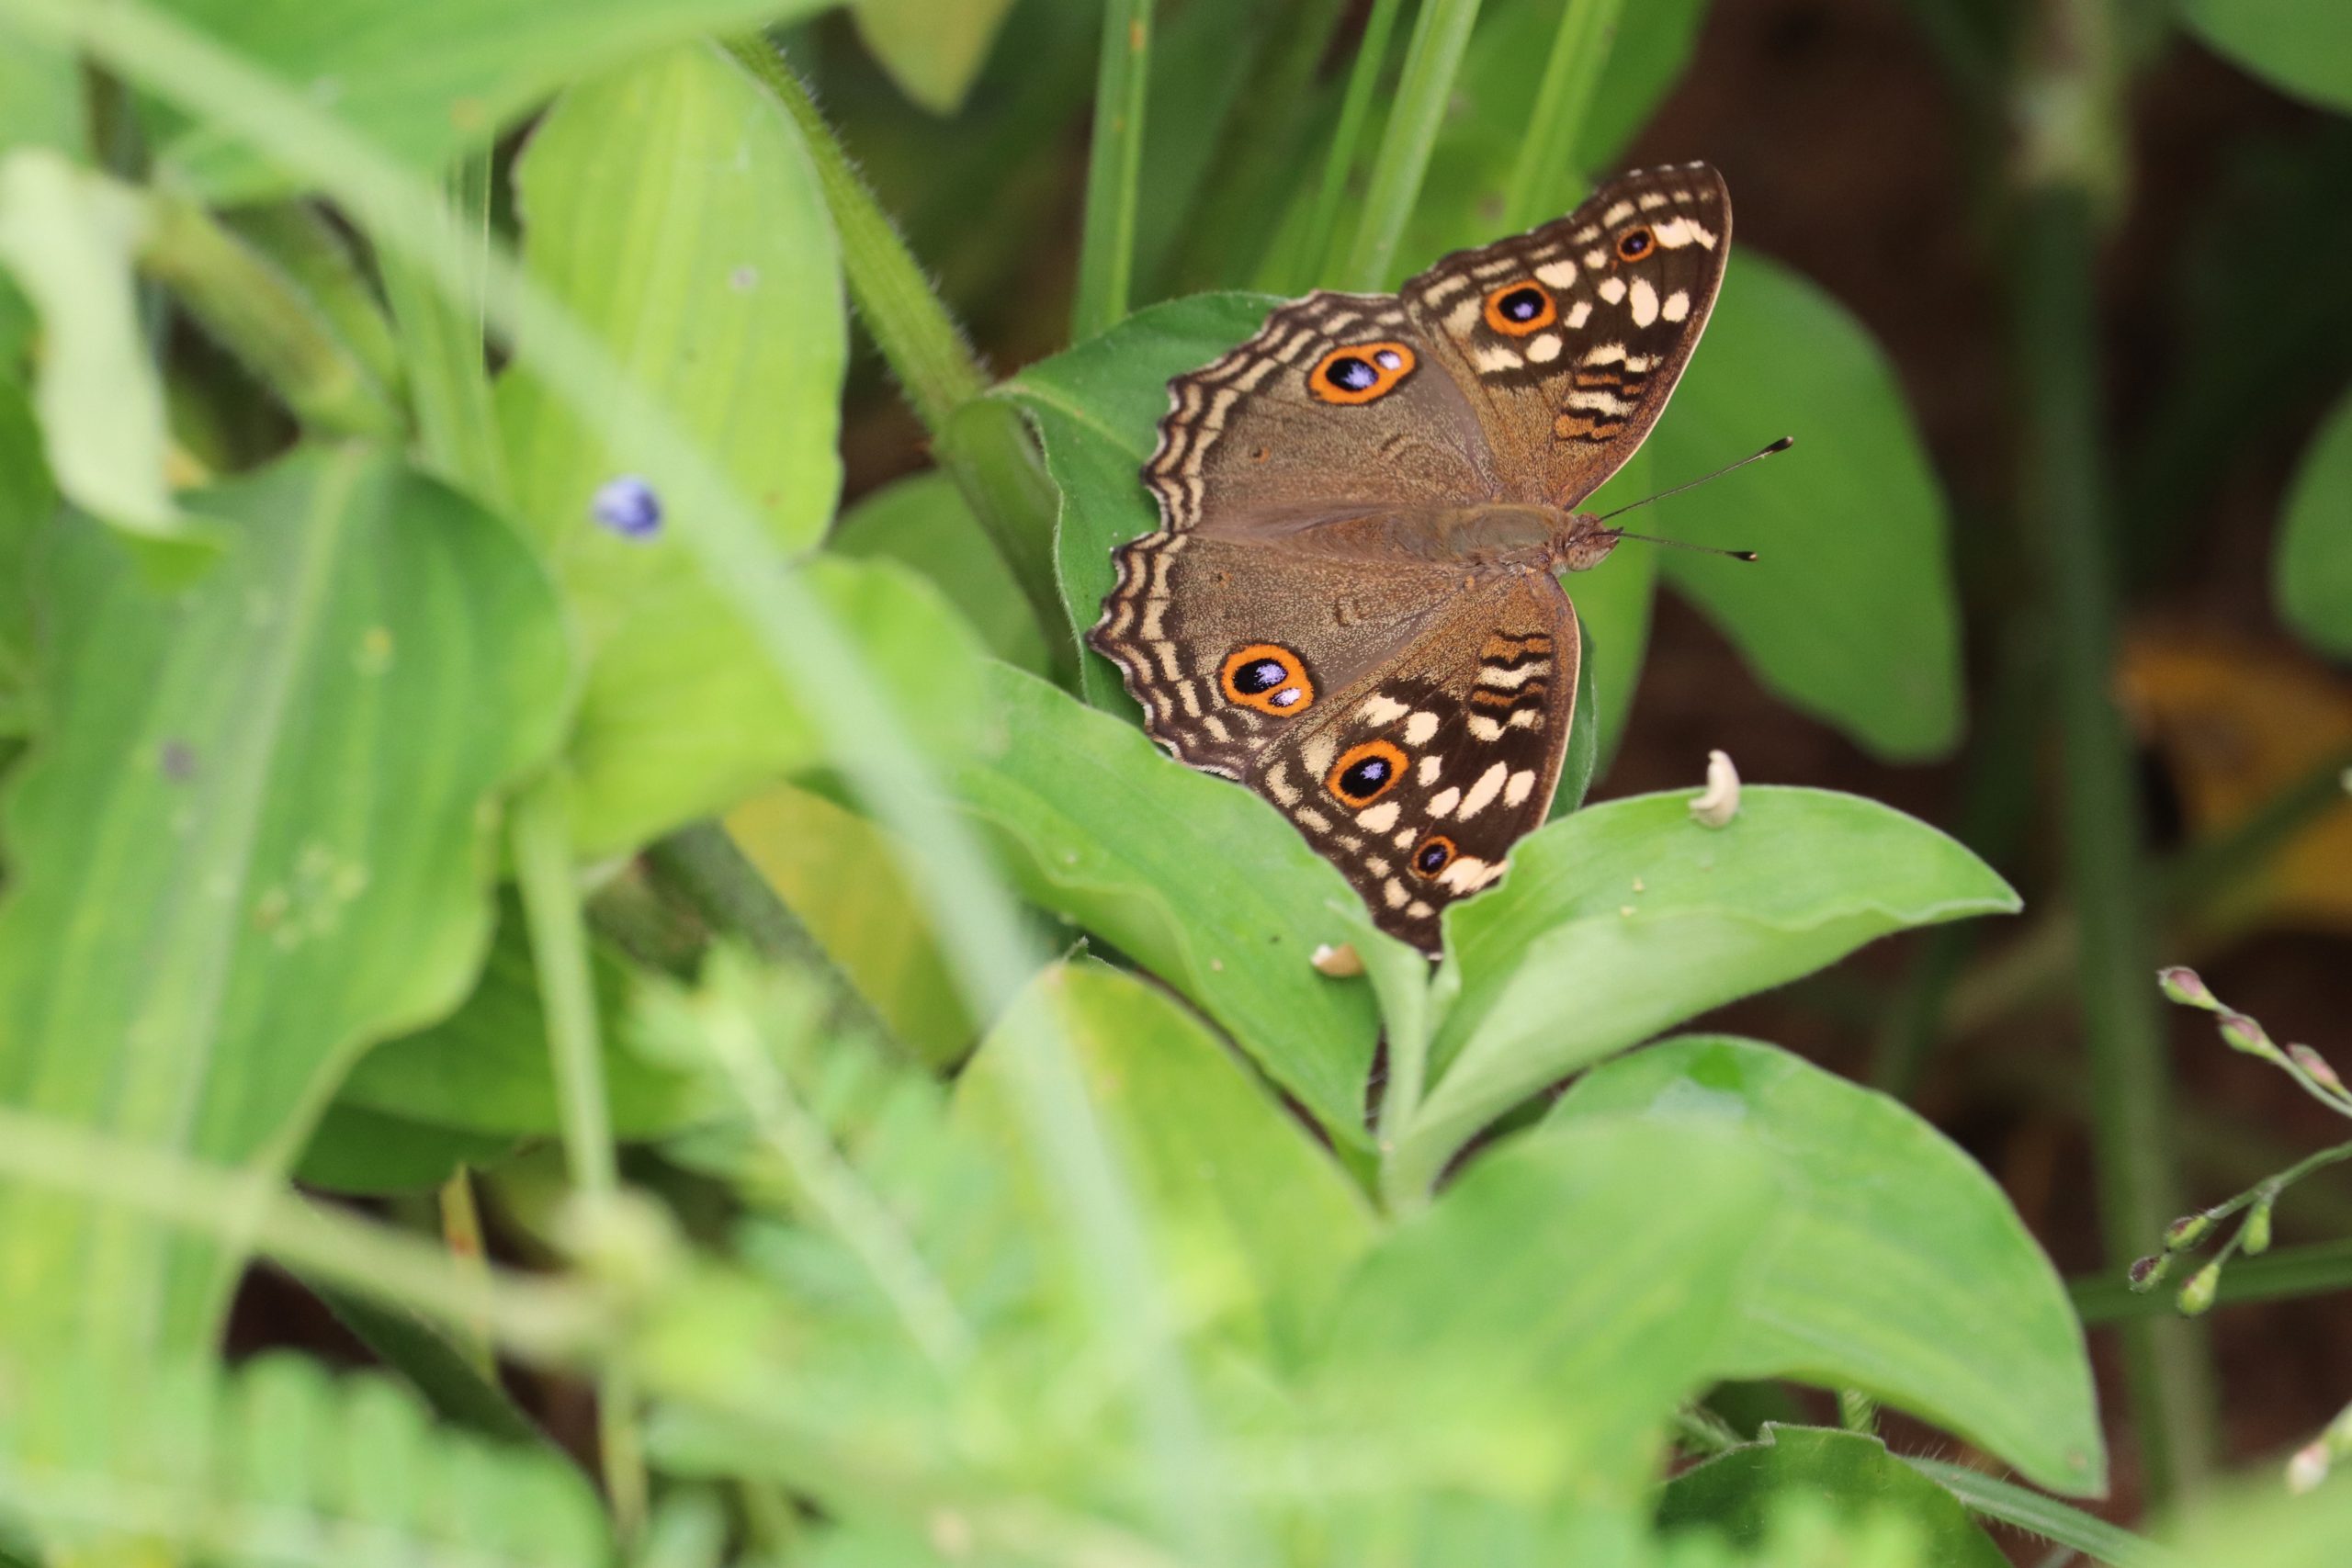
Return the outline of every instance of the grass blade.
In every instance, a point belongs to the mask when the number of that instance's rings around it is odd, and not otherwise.
[[[1387,287],[1395,252],[1418,197],[1479,6],[1478,0],[1425,0],[1409,43],[1395,102],[1376,155],[1355,235],[1339,280],[1342,288],[1376,289]]]
[[[1613,39],[1623,0],[1566,0],[1527,130],[1507,184],[1503,226],[1506,231],[1522,231],[1565,209],[1573,189],[1587,183],[1586,172],[1574,166],[1576,146]]]
[[[1152,0],[1106,0],[1085,199],[1085,213],[1071,333],[1073,341],[1082,341],[1109,329],[1127,314],[1132,287],[1137,203],[1148,74]]]

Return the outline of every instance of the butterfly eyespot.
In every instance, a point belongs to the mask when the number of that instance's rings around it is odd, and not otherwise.
[[[1655,243],[1653,232],[1647,225],[1632,228],[1619,236],[1616,242],[1616,253],[1621,259],[1629,262],[1637,260],[1650,253]]]
[[[1310,372],[1307,378],[1309,391],[1323,401],[1343,404],[1363,404],[1388,394],[1414,370],[1417,361],[1412,349],[1399,342],[1376,342],[1331,349]]]
[[[1220,687],[1230,702],[1275,716],[1290,716],[1306,710],[1315,701],[1315,687],[1298,654],[1278,645],[1255,643],[1237,649],[1226,658],[1220,671]]]
[[[1426,839],[1412,852],[1409,867],[1416,876],[1425,880],[1436,878],[1456,858],[1457,848],[1453,840],[1442,835],[1432,835]]]
[[[1385,739],[1374,739],[1351,748],[1338,758],[1326,776],[1325,784],[1329,793],[1352,808],[1368,807],[1392,788],[1409,765],[1409,759],[1399,747]]]
[[[1532,280],[1522,279],[1502,285],[1489,292],[1485,299],[1483,312],[1486,324],[1492,330],[1511,336],[1526,336],[1553,325],[1558,317],[1553,293]]]

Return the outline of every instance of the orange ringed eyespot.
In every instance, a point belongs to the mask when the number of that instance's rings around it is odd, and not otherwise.
[[[1352,808],[1367,807],[1392,788],[1410,762],[1403,750],[1385,739],[1374,739],[1352,747],[1339,757],[1326,776],[1325,784],[1329,793]]]
[[[1453,840],[1442,835],[1432,835],[1423,840],[1413,852],[1409,867],[1416,876],[1426,880],[1437,877],[1456,856],[1457,849]]]
[[[1551,291],[1531,279],[1524,278],[1498,287],[1484,298],[1483,317],[1489,329],[1511,336],[1526,336],[1553,325],[1557,318],[1556,305]]]
[[[1340,347],[1328,352],[1307,376],[1309,392],[1323,401],[1346,405],[1369,403],[1395,389],[1416,368],[1417,359],[1412,348],[1399,342],[1385,341]]]
[[[1654,238],[1651,229],[1645,224],[1628,230],[1618,237],[1615,248],[1619,257],[1626,262],[1635,261],[1649,254],[1654,244]]]
[[[1291,716],[1308,709],[1315,700],[1315,687],[1298,654],[1278,645],[1255,643],[1237,649],[1226,658],[1220,671],[1220,688],[1228,701],[1278,717]]]

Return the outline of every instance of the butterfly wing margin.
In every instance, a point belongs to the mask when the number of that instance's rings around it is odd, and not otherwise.
[[[1408,313],[1464,392],[1516,499],[1575,508],[1633,455],[1662,412],[1701,336],[1719,291],[1730,248],[1732,218],[1728,191],[1718,173],[1702,163],[1633,172],[1604,185],[1566,217],[1487,246],[1449,255],[1407,282],[1401,293]],[[1523,286],[1539,290],[1546,303],[1524,322],[1510,321],[1498,308]],[[1634,258],[1623,254],[1638,231],[1646,248]]]

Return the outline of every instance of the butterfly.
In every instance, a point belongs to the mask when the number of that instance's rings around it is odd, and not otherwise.
[[[1256,336],[1204,367],[1176,378],[1144,479],[1158,499],[1162,525],[1114,551],[1118,577],[1088,642],[1119,667],[1155,740],[1186,764],[1242,782],[1273,803],[1351,883],[1383,929],[1435,955],[1443,908],[1499,879],[1512,844],[1548,815],[1572,722],[1581,648],[1577,615],[1555,574],[1599,564],[1621,536],[1575,509],[1632,456],[1662,411],[1709,317],[1724,269],[1732,224],[1727,191],[1713,169],[1694,164],[1632,173],[1604,186],[1569,215],[1521,235],[1447,256],[1389,297],[1318,291],[1272,310]]]

